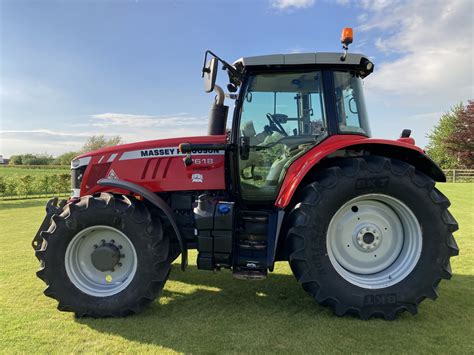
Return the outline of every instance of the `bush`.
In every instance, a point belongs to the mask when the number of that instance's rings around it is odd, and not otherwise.
[[[70,191],[70,175],[66,173],[56,174],[34,176],[30,175],[16,176],[0,176],[0,195],[4,197],[27,197],[33,195],[44,195],[65,194]]]
[[[33,177],[30,175],[24,175],[18,179],[18,182],[16,188],[17,194],[20,196],[25,196],[25,197],[29,195],[33,192]]]

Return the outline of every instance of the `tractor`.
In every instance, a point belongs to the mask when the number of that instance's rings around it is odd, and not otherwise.
[[[450,202],[435,186],[435,182],[446,182],[444,172],[416,145],[409,129],[404,129],[397,140],[372,138],[363,93],[363,79],[373,72],[375,66],[366,56],[347,52],[353,32],[347,27],[342,34],[343,51],[336,53],[306,53],[266,55],[241,58],[231,64],[210,51],[206,51],[202,71],[205,92],[216,94],[209,115],[208,134],[204,136],[164,139],[119,145],[82,154],[71,161],[72,196],[67,200],[51,199],[46,206],[46,216],[31,244],[42,266],[36,275],[48,285],[43,294],[58,300],[58,310],[74,312],[77,317],[121,317],[140,312],[160,294],[170,274],[172,262],[180,256],[180,267],[184,272],[188,263],[188,250],[197,248],[197,269],[213,271],[228,268],[235,278],[243,280],[264,280],[278,261],[287,261],[297,281],[317,303],[331,308],[337,316],[351,314],[362,319],[377,317],[392,320],[404,310],[416,315],[419,304],[426,298],[435,299],[439,282],[452,276],[449,258],[459,253],[453,234],[459,226],[448,210]],[[227,93],[215,82],[220,69],[228,75]],[[225,99],[235,101],[231,127],[227,128],[228,107]]]

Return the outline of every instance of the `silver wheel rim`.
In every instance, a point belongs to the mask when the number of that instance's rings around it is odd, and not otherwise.
[[[422,234],[420,225],[415,215],[404,203],[390,196],[379,194],[367,194],[353,199],[343,205],[332,218],[327,231],[327,249],[329,258],[333,266],[340,276],[349,282],[357,286],[370,289],[386,288],[401,281],[409,275],[418,262],[422,248]]]
[[[73,237],[66,250],[65,257],[65,266],[66,272],[70,280],[78,289],[87,294],[97,297],[105,297],[114,295],[125,289],[133,279],[137,268],[137,257],[135,249],[129,238],[122,232],[112,227],[103,225],[99,225],[83,229]],[[92,255],[95,250],[106,242],[112,245],[120,252],[120,258],[118,263],[114,266],[112,270],[100,271],[94,264],[92,260]]]

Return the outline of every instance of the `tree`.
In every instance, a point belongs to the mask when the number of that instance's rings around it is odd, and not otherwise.
[[[22,165],[22,156],[20,155],[12,155],[10,158],[9,165]]]
[[[22,164],[25,165],[47,165],[51,164],[53,160],[52,156],[45,153],[43,154],[26,154],[22,155]]]
[[[104,135],[99,135],[95,136],[90,136],[84,145],[81,150],[83,153],[92,151],[107,147],[123,144],[123,139],[119,136],[114,136],[108,139],[106,139]]]
[[[462,168],[470,169],[474,168],[474,101],[470,100],[467,105],[459,114],[454,122],[453,129],[450,136],[446,141],[447,150],[455,157]]]
[[[53,164],[58,165],[69,165],[71,161],[72,161],[74,157],[80,154],[79,152],[72,152],[72,151],[63,154],[55,158]]]
[[[448,142],[454,131],[457,118],[464,109],[462,103],[461,103],[452,107],[450,111],[442,115],[438,123],[427,136],[429,138],[429,142],[426,148],[426,152],[442,169],[455,169],[460,167],[459,160],[448,150]]]
[[[11,155],[9,165],[47,165],[51,164],[53,160],[52,156],[45,153],[43,154],[35,154],[27,153],[29,154],[15,155]]]

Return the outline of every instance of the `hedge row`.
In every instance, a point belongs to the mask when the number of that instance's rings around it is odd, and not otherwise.
[[[30,175],[14,176],[0,176],[0,196],[4,198],[11,198],[15,197],[20,198],[30,197],[34,195],[57,195],[69,193],[70,189],[70,175],[68,172],[63,174],[55,174],[35,176]]]
[[[67,165],[56,165],[50,164],[52,165],[2,165],[1,168],[4,169],[44,169],[60,169],[69,170],[71,166]]]

